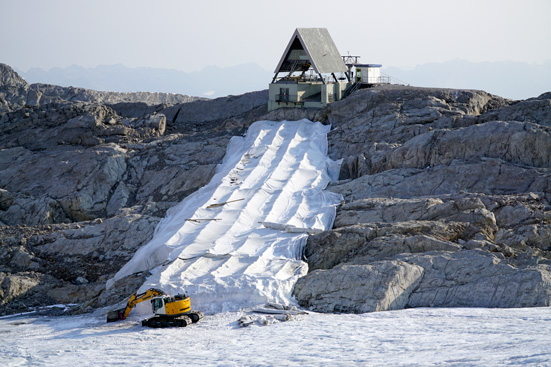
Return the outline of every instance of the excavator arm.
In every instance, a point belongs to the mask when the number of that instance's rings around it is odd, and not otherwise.
[[[133,294],[128,301],[125,307],[120,309],[109,311],[107,317],[107,322],[122,320],[126,319],[131,311],[137,304],[150,299],[157,296],[164,295],[166,294],[161,290],[153,288],[151,288],[146,291],[142,293],[138,294]]]

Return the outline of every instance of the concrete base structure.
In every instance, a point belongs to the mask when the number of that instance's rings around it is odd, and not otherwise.
[[[295,81],[281,80],[269,85],[269,94],[268,109],[269,111],[281,108],[307,108],[312,107],[317,108],[321,108],[332,102],[343,99],[344,90],[351,84],[347,82],[322,83],[321,81],[303,82]]]

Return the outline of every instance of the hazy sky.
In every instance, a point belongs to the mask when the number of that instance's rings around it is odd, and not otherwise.
[[[144,66],[196,71],[208,65],[229,66],[252,62],[272,71],[275,67],[296,27],[327,27],[342,54],[362,55],[361,61],[367,63],[381,63],[385,66],[409,67],[429,62],[440,62],[460,58],[472,61],[516,61],[539,63],[551,58],[551,0],[380,0],[376,1],[366,0],[283,0],[273,1],[251,0],[149,0],[0,0],[1,17],[0,62],[25,70],[31,67],[64,67],[75,64],[87,67],[121,63],[129,67]]]

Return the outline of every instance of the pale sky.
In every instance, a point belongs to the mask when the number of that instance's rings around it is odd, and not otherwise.
[[[380,63],[384,66],[410,67],[430,62],[443,62],[458,58],[476,62],[487,61],[513,61],[540,63],[551,58],[551,0],[376,0],[283,0],[273,1],[251,0],[149,0],[0,0],[0,61],[22,70],[32,67],[50,68],[77,65],[88,67],[121,63],[129,67],[143,66],[176,69],[188,72],[197,71],[208,65],[225,67],[248,63],[255,63],[272,72],[296,27],[327,27],[341,54],[360,55],[363,63]]]

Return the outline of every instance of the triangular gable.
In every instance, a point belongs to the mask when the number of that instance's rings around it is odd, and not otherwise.
[[[280,72],[288,72],[296,70],[296,67],[307,66],[308,61],[315,71],[321,74],[325,73],[346,72],[347,69],[337,48],[326,28],[297,28],[294,33],[275,71],[276,74]]]

